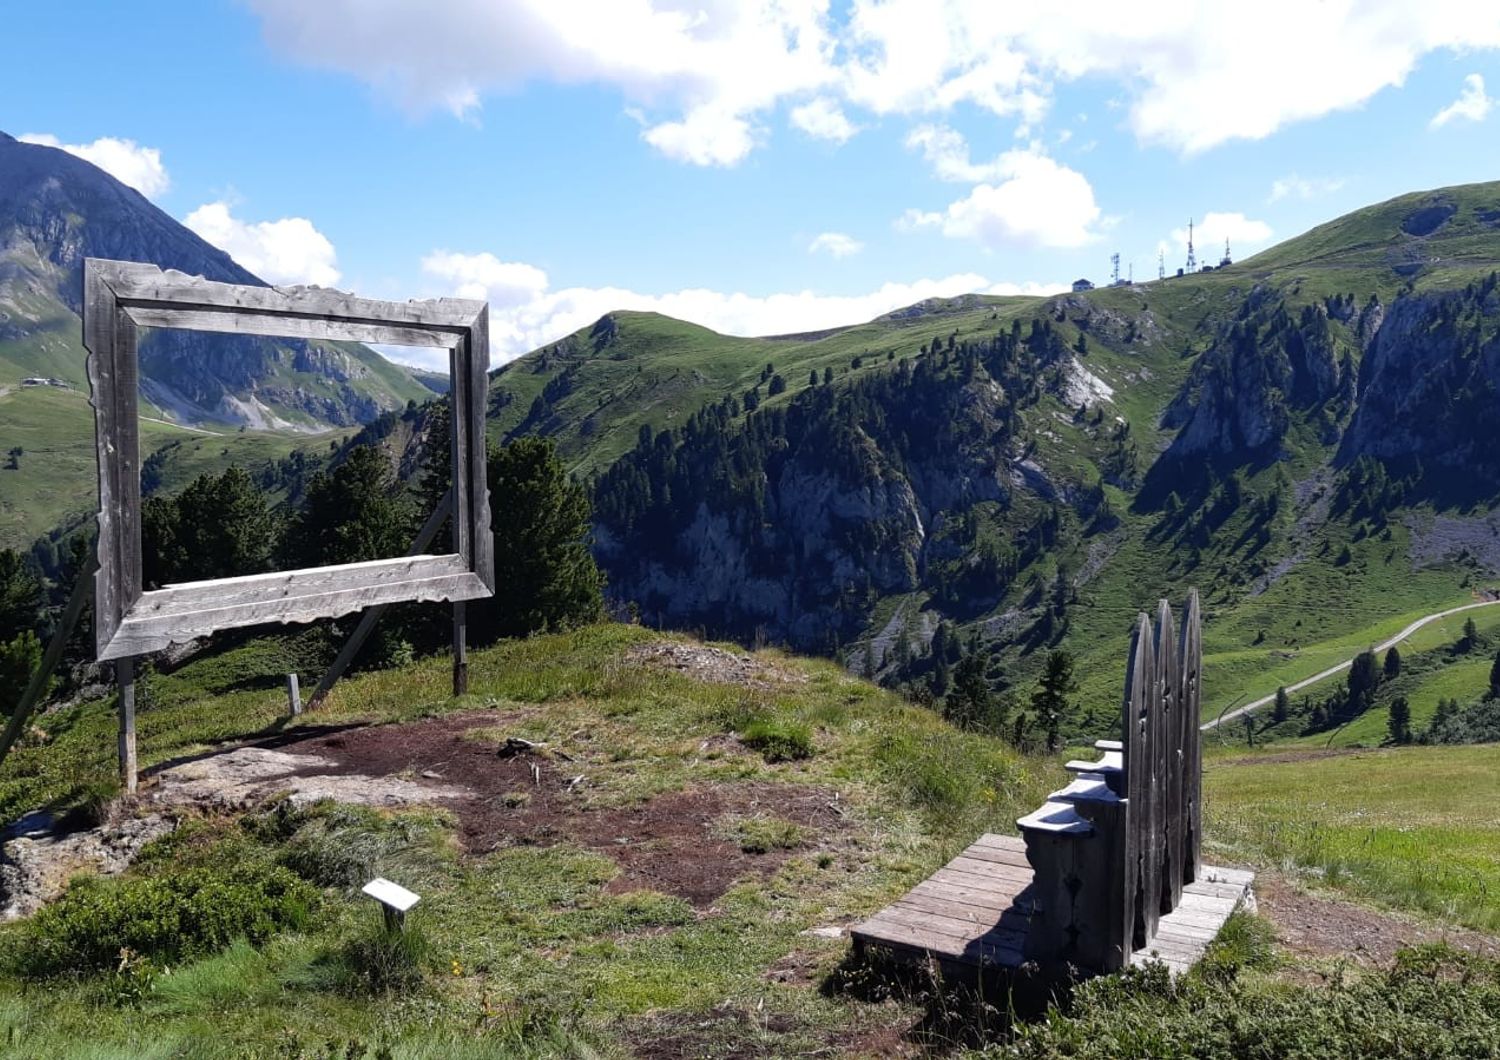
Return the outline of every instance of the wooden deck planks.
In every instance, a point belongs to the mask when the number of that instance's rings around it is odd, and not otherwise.
[[[895,902],[851,930],[857,944],[878,946],[902,957],[930,958],[974,966],[1018,967],[1022,963],[1032,898],[1032,872],[1026,861],[1024,841],[1016,837],[986,834]],[[1151,944],[1131,956],[1133,966],[1160,960],[1172,974],[1183,974],[1198,961],[1225,921],[1246,897],[1254,873],[1206,866],[1199,880],[1184,886],[1181,904],[1172,913],[1161,916]]]

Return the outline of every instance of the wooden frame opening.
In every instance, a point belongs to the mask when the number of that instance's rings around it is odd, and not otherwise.
[[[403,302],[377,301],[318,287],[277,288],[219,283],[139,263],[87,258],[84,276],[84,337],[95,415],[99,470],[98,563],[95,586],[95,649],[99,661],[125,659],[226,629],[272,622],[294,623],[334,617],[376,605],[410,601],[460,602],[494,595],[494,567],[486,473],[484,421],[488,363],[488,303],[454,298]],[[454,552],[192,582],[143,592],[140,523],[137,327],[157,327],[240,334],[444,347],[450,354],[453,473],[452,508]]]

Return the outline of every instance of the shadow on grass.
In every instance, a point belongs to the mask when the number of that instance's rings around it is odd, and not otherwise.
[[[979,968],[934,961],[899,961],[877,950],[850,954],[826,977],[819,990],[825,997],[877,1004],[892,1001],[920,1009],[921,1015],[903,1034],[903,1038],[925,1051],[940,1052],[963,1049],[979,1049],[1009,1040],[1016,1026],[1043,1018],[1051,1007],[1065,1007],[1077,980],[1045,974],[1033,964],[1017,969]]]

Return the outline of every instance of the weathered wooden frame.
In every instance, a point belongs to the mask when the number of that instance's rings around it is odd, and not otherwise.
[[[272,288],[214,282],[142,263],[85,259],[83,330],[95,414],[99,472],[99,527],[94,619],[97,658],[101,661],[126,659],[220,630],[272,622],[302,622],[338,616],[373,606],[408,601],[465,601],[494,595],[494,568],[486,474],[484,421],[488,363],[488,304],[458,299],[398,302],[372,300],[318,287]],[[143,592],[140,528],[137,327],[157,327],[253,335],[444,347],[450,351],[453,472],[452,506],[454,554],[405,557],[172,585]]]

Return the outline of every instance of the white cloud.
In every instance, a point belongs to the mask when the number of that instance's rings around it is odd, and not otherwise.
[[[945,125],[924,124],[911,131],[904,142],[908,149],[920,150],[938,180],[971,183],[997,179],[1003,175],[1002,157],[987,163],[971,163],[969,146],[961,133]]]
[[[950,297],[965,293],[1046,295],[1066,289],[1067,284],[994,282],[981,275],[968,273],[904,283],[887,283],[872,291],[854,295],[829,295],[807,290],[759,296],[702,289],[686,289],[660,294],[648,294],[616,287],[547,289],[545,273],[526,264],[502,262],[489,253],[467,255],[437,251],[422,260],[423,271],[444,283],[444,293],[491,299],[491,336],[496,364],[561,338],[615,310],[654,311],[699,324],[727,334],[747,336],[799,332],[860,323],[890,311],[932,297]],[[426,363],[420,355],[410,359]]]
[[[1438,128],[1457,118],[1478,122],[1483,121],[1496,103],[1496,99],[1486,94],[1483,77],[1479,73],[1468,74],[1464,81],[1464,87],[1457,99],[1434,115],[1430,123],[1430,128]]]
[[[670,158],[702,166],[733,166],[749,154],[755,144],[755,138],[749,122],[733,113],[716,108],[704,106],[691,109],[683,120],[662,123],[643,131],[642,138]]]
[[[484,95],[540,79],[565,84],[601,83],[619,89],[625,100],[654,114],[646,142],[677,159],[703,165],[733,165],[754,146],[754,118],[785,100],[813,94],[834,82],[826,0],[755,0],[688,5],[668,0],[389,0],[374,5],[361,0],[250,0],[271,46],[300,60],[352,74],[414,110],[445,109],[473,120]]]
[[[1073,0],[1062,17],[1053,6],[976,0],[795,0],[517,0],[322,0],[249,0],[272,47],[303,61],[349,73],[417,110],[440,108],[474,121],[486,95],[535,81],[605,84],[650,113],[657,133],[646,141],[688,163],[730,165],[761,142],[748,134],[783,102],[796,102],[788,119],[802,131],[837,139],[854,126],[844,107],[884,114],[939,114],[967,104],[1016,122],[1023,137],[1046,116],[1058,84],[1088,78],[1118,85],[1115,97],[1137,139],[1192,154],[1237,139],[1259,140],[1292,123],[1359,106],[1384,89],[1401,86],[1424,55],[1500,47],[1500,5],[1460,0],[1401,2],[1266,0],[1253,4],[1200,0],[1131,4],[1113,0]]]
[[[835,258],[843,258],[859,253],[864,247],[863,243],[844,233],[832,232],[824,232],[814,238],[807,249],[809,253],[826,253]]]
[[[1209,212],[1193,226],[1193,237],[1198,258],[1201,263],[1213,264],[1217,262],[1221,247],[1227,238],[1235,253],[1239,254],[1243,248],[1259,247],[1272,237],[1272,229],[1265,222],[1248,218],[1241,212]],[[1173,248],[1185,249],[1189,231],[1184,227],[1172,230],[1165,248],[1170,258]]]
[[[858,131],[858,127],[849,120],[837,102],[827,97],[819,97],[809,102],[796,107],[790,112],[789,119],[792,125],[812,137],[840,144],[846,142]]]
[[[950,204],[944,213],[908,209],[896,223],[898,229],[938,228],[948,237],[973,239],[992,249],[1004,246],[1060,248],[1080,247],[1096,239],[1102,215],[1090,184],[1082,174],[1054,160],[1034,148],[1007,151],[983,169],[999,181],[980,183],[965,197]]]
[[[523,305],[541,296],[547,290],[548,278],[544,271],[530,264],[500,261],[491,253],[465,254],[439,250],[426,255],[421,262],[423,273],[447,281],[453,294],[459,297],[490,300],[494,309]]]
[[[272,284],[313,284],[330,287],[340,279],[334,245],[305,218],[294,217],[262,222],[247,222],[234,217],[228,202],[218,201],[201,206],[186,217],[183,223],[202,238],[230,254],[240,265]]]
[[[1345,180],[1341,178],[1304,178],[1294,173],[1273,181],[1268,201],[1275,202],[1291,197],[1305,200],[1337,191],[1344,186]]]
[[[17,138],[23,142],[58,148],[85,160],[91,163],[148,198],[156,198],[167,191],[170,186],[169,174],[162,163],[159,149],[137,145],[133,140],[103,137],[87,144],[65,144],[52,134],[28,133]]]

